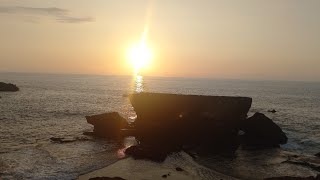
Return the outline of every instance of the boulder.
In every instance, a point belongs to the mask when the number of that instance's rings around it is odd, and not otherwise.
[[[190,95],[167,94],[159,93],[136,93],[129,96],[132,105],[137,115],[135,126],[137,134],[136,138],[141,144],[148,145],[160,144],[163,146],[177,147],[185,145],[197,145],[210,147],[210,152],[230,150],[234,150],[238,147],[237,138],[239,123],[247,117],[247,113],[251,106],[252,99],[247,97],[208,96]]]
[[[320,157],[320,152],[318,153],[315,154],[316,157]]]
[[[270,118],[261,113],[255,113],[253,116],[245,120],[241,123],[240,130],[244,131],[244,135],[242,137],[243,143],[250,146],[271,147],[276,147],[280,145],[278,144],[286,144],[288,139],[286,135],[278,125],[273,122]]]
[[[4,91],[13,92],[19,91],[19,89],[16,85],[9,83],[0,82],[0,91]]]
[[[97,115],[90,116],[86,116],[87,122],[93,125],[94,126],[93,135],[101,137],[116,137],[120,136],[121,129],[125,128],[128,126],[127,121],[126,119],[119,115],[119,113],[115,112],[110,112],[106,113]]]

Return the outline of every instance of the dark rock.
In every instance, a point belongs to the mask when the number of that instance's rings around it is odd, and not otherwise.
[[[320,152],[316,154],[315,155],[315,156],[320,157]]]
[[[67,143],[76,141],[76,139],[69,139],[61,138],[51,137],[50,140],[54,142],[61,143]]]
[[[93,178],[88,179],[91,180],[126,180],[120,177],[95,177]]]
[[[270,110],[267,111],[273,113],[274,113],[278,112],[274,109]]]
[[[280,145],[278,144],[283,144],[287,143],[288,138],[278,125],[276,125],[273,121],[263,114],[261,113],[255,113],[253,116],[245,120],[241,123],[241,130],[245,132],[243,136],[243,143],[247,145],[253,146],[268,147],[276,147]]]
[[[94,127],[93,134],[100,137],[116,137],[120,136],[121,129],[126,128],[128,125],[126,119],[120,116],[119,113],[115,112],[108,112],[110,113],[106,113],[97,115],[90,116],[86,116],[87,122],[93,125],[94,125]]]
[[[130,95],[131,103],[137,115],[135,126],[137,133],[136,138],[140,143],[149,145],[160,144],[163,146],[180,146],[188,144],[195,145],[206,146],[210,152],[231,150],[234,151],[238,146],[237,134],[238,136],[239,123],[247,117],[247,113],[251,106],[252,99],[245,97],[204,96],[192,95],[160,94],[162,93],[138,93]]]
[[[162,175],[162,178],[167,178],[167,175]]]
[[[88,138],[84,137],[78,137],[74,138],[70,137],[66,138],[55,137],[51,137],[50,140],[57,143],[68,143],[78,141],[85,141],[89,140]]]
[[[128,148],[125,150],[125,154],[132,156],[135,159],[146,159],[151,160],[157,162],[163,162],[166,158],[169,153],[169,151],[162,151],[155,147],[150,147],[138,145],[139,146],[132,146]]]
[[[19,91],[19,88],[15,85],[10,83],[6,83],[0,82],[0,91],[4,91],[13,92]]]
[[[176,171],[181,171],[179,172],[184,171],[182,168],[178,167],[177,166]]]

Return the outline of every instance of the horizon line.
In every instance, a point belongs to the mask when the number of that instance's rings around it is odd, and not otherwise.
[[[245,81],[267,81],[286,82],[301,82],[320,83],[320,80],[302,80],[282,79],[257,79],[251,78],[253,79],[247,78],[232,78],[212,77],[206,77],[178,76],[160,76],[144,75],[140,75],[144,77],[159,78],[171,78],[190,79],[201,79],[216,80]],[[90,73],[92,74],[82,73],[69,73],[49,72],[30,72],[6,71],[1,71],[0,69],[0,75],[1,73],[14,74],[26,74],[45,75],[67,75],[72,76],[70,75],[87,76],[111,76],[126,77],[130,77],[135,75],[133,74],[102,74],[96,73],[98,74]]]

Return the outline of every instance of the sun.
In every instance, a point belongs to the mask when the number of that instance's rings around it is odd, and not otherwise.
[[[153,54],[151,50],[147,45],[146,41],[147,35],[147,30],[146,28],[140,41],[140,42],[134,45],[130,48],[128,49],[127,54],[127,58],[129,62],[132,66],[134,70],[135,73],[137,73],[142,69],[147,67],[150,63],[153,57]]]
[[[133,67],[135,71],[139,71],[141,69],[146,67],[150,62],[152,58],[152,52],[150,48],[149,49],[145,43],[141,43],[135,45],[128,50],[128,54],[127,54],[129,62]]]

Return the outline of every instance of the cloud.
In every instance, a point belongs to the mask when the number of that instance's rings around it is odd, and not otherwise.
[[[95,20],[91,17],[84,17],[70,16],[69,10],[59,8],[55,7],[40,8],[34,7],[28,7],[17,6],[13,7],[0,7],[0,14],[24,14],[38,16],[45,16],[54,18],[56,21],[66,23],[74,23],[91,22]]]

